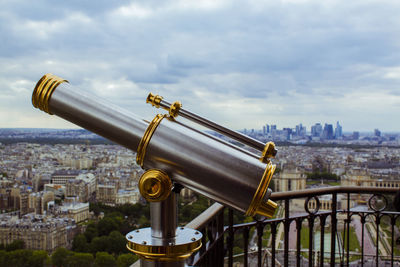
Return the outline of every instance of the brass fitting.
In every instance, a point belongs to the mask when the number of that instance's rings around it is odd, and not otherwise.
[[[152,202],[157,202],[165,200],[169,195],[172,189],[172,183],[170,179],[166,173],[160,170],[152,169],[145,172],[141,177],[139,181],[139,190],[141,194],[147,201]]]
[[[271,218],[274,214],[277,207],[276,203],[270,200],[263,202],[264,198],[266,194],[271,180],[274,172],[277,166],[269,163],[268,163],[265,170],[262,178],[254,196],[250,205],[246,213],[246,216],[253,216],[257,214]]]
[[[275,148],[275,144],[272,142],[268,142],[265,146],[262,153],[261,158],[260,156],[260,161],[264,163],[268,163],[270,162],[270,158],[274,158],[275,157],[277,153],[277,149]]]
[[[155,108],[159,108],[160,106],[160,102],[162,101],[163,97],[159,95],[155,95],[151,93],[150,92],[146,100],[146,103],[150,103],[151,105],[157,107]]]
[[[37,83],[33,92],[32,97],[32,103],[35,108],[39,108],[40,110],[44,111],[49,114],[52,115],[52,114],[49,109],[49,101],[51,97],[52,94],[59,84],[66,82],[68,83],[68,81],[52,74],[48,73],[43,76]]]
[[[172,104],[171,105],[169,110],[169,114],[172,118],[176,118],[174,117],[178,116],[180,110],[182,106],[181,102],[177,101]]]

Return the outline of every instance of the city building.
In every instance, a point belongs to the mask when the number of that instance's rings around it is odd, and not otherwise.
[[[276,175],[275,174],[273,179],[275,187],[274,191],[278,192],[293,191],[301,190],[306,188],[306,175],[296,167],[290,166],[286,166],[282,171]]]
[[[78,176],[80,172],[76,170],[60,170],[55,172],[54,172],[51,177],[51,183],[54,184],[61,185],[65,186],[68,180],[73,180]]]
[[[42,191],[40,192],[36,192],[29,194],[28,201],[28,213],[32,212],[36,214],[45,214],[45,211],[47,211],[48,204],[50,201],[54,201],[55,197],[53,192],[46,192]]]
[[[115,198],[115,204],[118,205],[124,204],[127,203],[131,203],[133,204],[138,202],[140,198],[140,193],[138,189],[136,188],[134,189],[125,189],[127,190],[122,189],[118,190],[118,191]]]
[[[115,205],[117,192],[117,187],[114,185],[107,185],[99,184],[97,185],[96,200],[105,204],[112,205],[112,206]]]
[[[94,194],[96,190],[96,179],[94,175],[90,173],[84,173],[86,174],[81,174],[76,177],[73,179],[68,180],[65,185],[66,191],[66,196],[70,197],[74,196],[78,197],[80,202],[88,202],[89,200]]]
[[[62,206],[60,208],[60,212],[58,215],[61,217],[65,217],[73,219],[77,224],[83,222],[87,221],[89,218],[89,203],[71,202],[73,203],[66,203]]]
[[[16,215],[1,214],[0,219],[0,243],[6,245],[11,243],[16,240],[20,240],[24,241],[26,249],[44,250],[50,253],[59,247],[70,247],[71,243],[67,238],[68,232],[75,230],[76,226],[72,220],[68,219],[52,218],[38,215],[28,214],[20,218]]]

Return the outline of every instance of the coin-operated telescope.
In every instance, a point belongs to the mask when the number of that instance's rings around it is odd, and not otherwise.
[[[272,142],[265,144],[246,136],[228,129],[183,109],[180,102],[169,103],[159,96],[151,94],[147,97],[147,102],[158,108],[166,109],[169,114],[159,114],[150,122],[139,118],[134,114],[104,100],[88,94],[85,91],[72,86],[67,81],[52,74],[46,74],[37,83],[32,96],[32,102],[34,106],[50,114],[54,114],[132,150],[137,152],[136,162],[146,171],[139,180],[139,190],[143,197],[150,202],[151,220],[151,227],[133,231],[127,234],[127,248],[140,256],[142,266],[185,266],[184,260],[201,247],[201,234],[195,230],[177,227],[177,210],[176,193],[181,185],[223,204],[231,207],[244,213],[248,216],[260,215],[272,218],[277,206],[269,197],[272,191],[268,187],[275,169],[270,160],[277,152]],[[215,137],[193,128],[181,121],[176,120],[179,115],[260,151],[260,156]]]

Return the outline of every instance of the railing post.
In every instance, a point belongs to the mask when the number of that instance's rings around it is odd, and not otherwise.
[[[337,209],[337,193],[335,192],[336,193],[332,193],[332,201],[331,220],[331,232],[331,260],[330,265],[331,267],[335,267],[335,262],[336,246],[335,248],[336,243],[336,239],[337,223],[336,211]]]
[[[247,267],[248,265],[248,245],[249,241],[248,243],[249,235],[249,227],[248,229],[247,227],[243,229],[244,248],[244,266]]]
[[[257,241],[258,251],[257,256],[258,254],[258,266],[261,267],[262,265],[262,239],[264,226],[261,221],[257,221]]]
[[[394,261],[394,229],[395,231],[394,227],[396,222],[396,218],[393,214],[391,217],[391,242],[392,240],[391,245],[391,267],[393,267]]]
[[[320,217],[321,232],[320,243],[320,259],[319,263],[320,267],[323,267],[324,263],[324,233],[325,227],[326,217],[327,216],[323,215],[321,216]]]
[[[350,211],[350,193],[347,193],[347,221],[346,219],[347,225],[346,241],[347,243],[347,259],[346,257],[347,266],[349,266],[349,255],[350,247],[349,249],[350,244],[349,241],[350,241],[349,237],[350,233],[350,224],[351,220]]]
[[[300,219],[296,219],[297,238],[297,242],[296,249],[297,247],[296,258],[296,266],[299,267],[300,267],[301,251],[301,236],[302,220]]]
[[[313,267],[313,237],[314,219],[314,214],[310,214],[308,218],[309,226],[309,263],[309,267]]]
[[[276,222],[272,222],[271,225],[272,242],[271,246],[272,246],[271,266],[274,267],[275,267],[276,251],[275,247],[276,239],[276,230],[277,226]]]
[[[285,212],[284,231],[284,266],[287,267],[289,266],[289,238],[290,222],[291,222],[289,219],[289,203],[290,203],[289,199],[285,199],[284,204],[285,202]]]
[[[362,242],[361,247],[361,267],[365,266],[364,265],[364,237],[365,227],[366,217],[363,215],[360,220],[361,222],[362,227],[361,244]]]
[[[217,248],[218,266],[223,266],[224,264],[224,237],[223,239],[224,231],[224,212],[225,208],[223,208],[221,212],[217,215],[217,225],[218,239]]]
[[[231,209],[229,209],[229,220],[228,243],[228,266],[231,267],[233,266],[233,244],[234,238],[233,219],[233,210]]]
[[[379,265],[379,230],[380,218],[381,220],[380,216],[380,212],[378,211],[376,215],[376,267],[380,266]]]

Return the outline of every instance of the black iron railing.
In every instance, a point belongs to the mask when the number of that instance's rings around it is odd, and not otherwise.
[[[271,199],[279,203],[280,207],[274,219],[259,219],[252,222],[233,225],[233,210],[228,210],[228,224],[224,226],[224,207],[218,204],[212,206],[188,225],[199,230],[203,233],[203,248],[189,259],[189,265],[200,266],[233,266],[237,264],[243,266],[400,266],[400,251],[396,244],[396,240],[400,241],[400,233],[397,227],[400,225],[399,212],[391,211],[393,199],[400,188],[352,187],[335,187],[310,189],[293,192],[280,192],[272,194]]]

